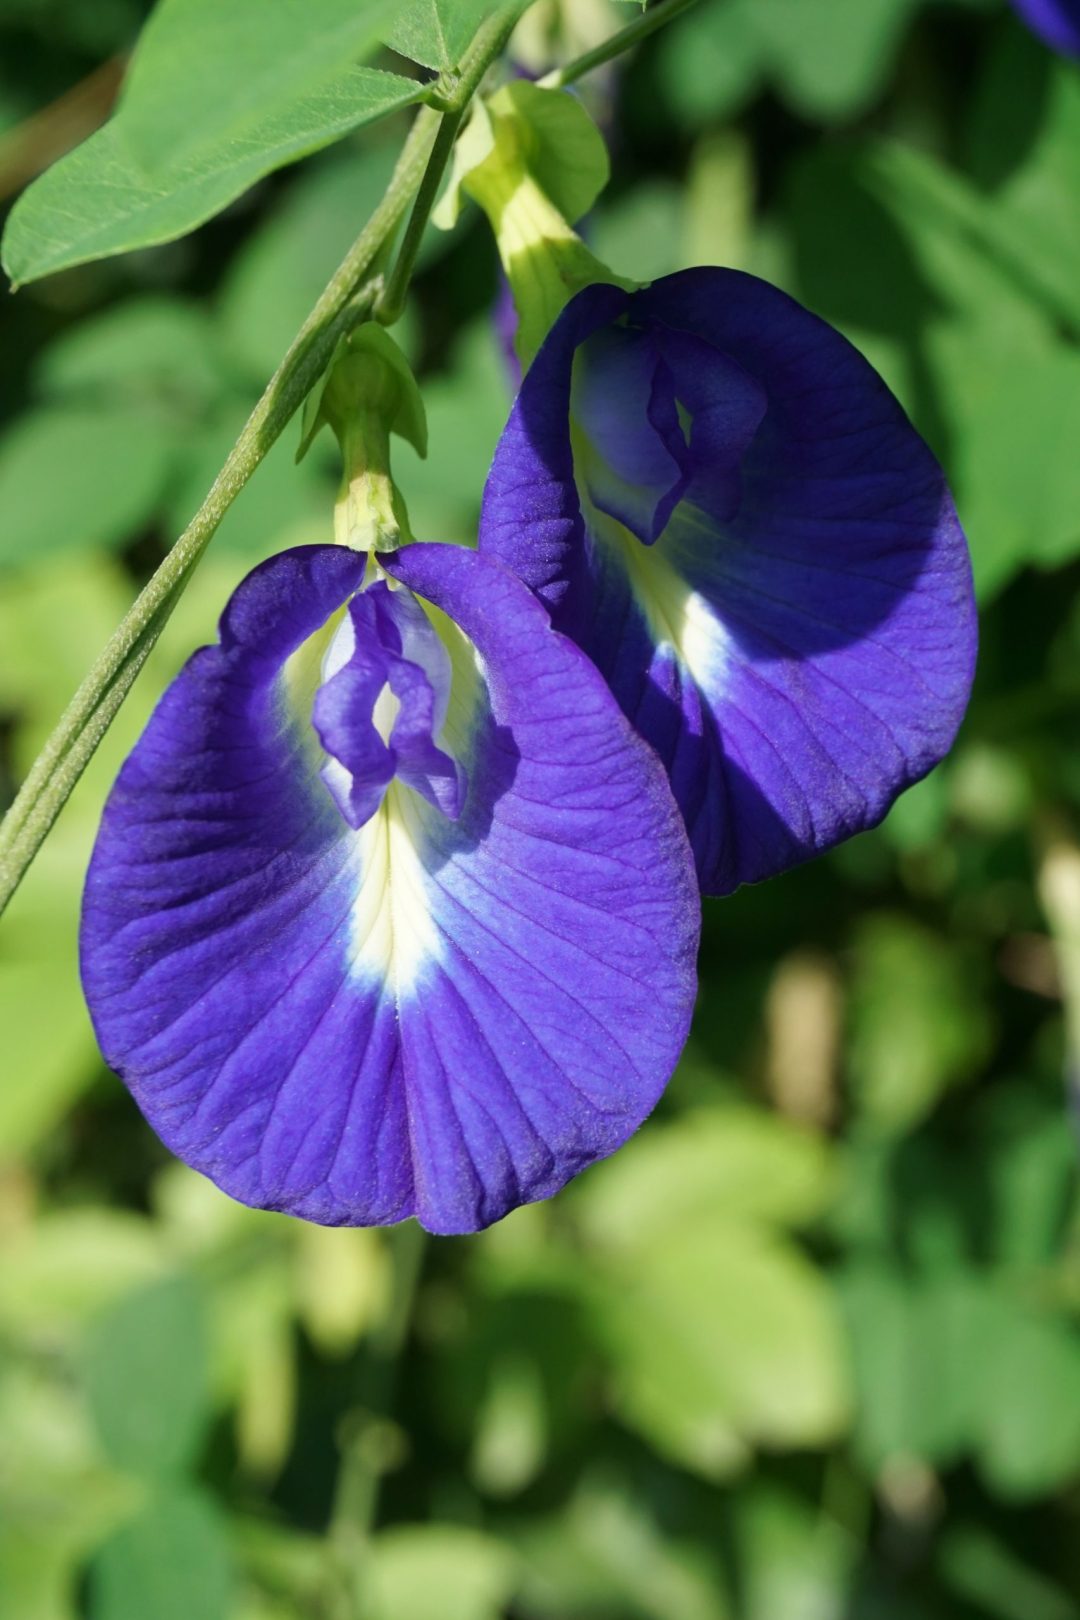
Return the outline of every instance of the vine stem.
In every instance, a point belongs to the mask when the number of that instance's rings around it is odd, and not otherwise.
[[[697,0],[659,0],[656,4],[600,44],[568,63],[551,71],[536,82],[545,89],[562,89],[572,84],[596,67],[601,66],[634,46],[690,8]]]
[[[383,325],[390,326],[400,318],[426,227],[468,105],[483,73],[504,48],[515,25],[531,0],[510,0],[500,7],[477,33],[460,67],[457,80],[446,92],[436,91],[432,101],[444,112],[392,273],[376,300],[373,315]]]
[[[373,317],[385,326],[393,325],[402,315],[409,284],[429,217],[462,120],[462,111],[449,110],[443,115],[433,148],[393,270],[374,306]]]
[[[430,93],[436,105],[423,107],[416,116],[382,200],[327,285],[268,384],[200,508],[131,607],[87,675],[38,756],[0,826],[0,914],[4,910],[128,694],[222,518],[325,369],[340,336],[370,314],[381,289],[380,278],[370,274],[418,190],[430,196],[419,226],[421,233],[463,111],[504,43],[523,6],[519,0],[496,11],[478,30],[456,74],[442,78]],[[433,154],[437,171],[430,187],[422,184]],[[403,271],[405,284],[415,261],[416,237]],[[451,124],[449,142],[437,139],[445,119]]]

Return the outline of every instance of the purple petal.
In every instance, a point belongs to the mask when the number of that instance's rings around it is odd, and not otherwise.
[[[391,591],[385,583],[377,583],[350,601],[347,618],[327,654],[323,683],[314,700],[313,722],[329,758],[322,774],[347,822],[356,830],[374,814],[395,775],[452,818],[459,815],[465,789],[464,774],[456,763],[434,740],[445,720],[451,674],[447,655],[421,607],[405,591]]]
[[[1066,55],[1080,55],[1080,0],[1013,0],[1014,7],[1030,28],[1052,48]]]
[[[332,1224],[373,1224],[415,1215],[434,1232],[471,1231],[556,1190],[576,1171],[619,1146],[653,1107],[685,1040],[693,999],[698,907],[690,850],[661,768],[625,721],[597,673],[575,646],[551,631],[543,608],[499,565],[453,547],[414,545],[384,563],[401,584],[430,602],[453,668],[444,733],[469,782],[456,822],[397,779],[363,827],[349,827],[319,775],[324,758],[298,696],[309,653],[334,633],[334,615],[361,585],[364,557],[337,547],[302,548],[264,563],[239,587],[222,620],[222,644],[199,651],[164,696],[110,796],[88,877],[81,934],[84,983],[101,1046],[168,1147],[242,1201]],[[392,652],[370,627],[381,605],[362,598],[351,623],[356,644],[322,660],[325,693],[361,646]]]
[[[648,544],[658,536],[685,487],[688,450],[679,421],[671,375],[649,334],[610,324],[582,343],[575,365],[573,411],[579,434],[578,457],[591,501],[597,508],[633,528]],[[608,407],[613,395],[624,407],[615,412]]]
[[[495,458],[484,499],[480,549],[510,566],[549,605],[555,624],[592,656],[630,719],[663,759],[688,826],[703,889],[717,894],[784,869],[879,821],[900,791],[926,773],[948,749],[964,711],[972,674],[976,636],[969,556],[941,470],[875,372],[838,333],[770,285],[733,270],[701,269],[670,275],[635,295],[596,285],[569,304],[526,376]],[[614,321],[648,337],[666,367],[688,444],[683,489],[659,538],[624,504],[619,522],[593,500],[593,471],[577,452],[578,356]],[[639,396],[620,388],[615,374],[606,399],[594,380],[588,411],[636,418],[623,432],[645,431]]]

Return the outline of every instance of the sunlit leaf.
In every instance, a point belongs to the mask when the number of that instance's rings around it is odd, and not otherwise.
[[[677,1122],[638,1135],[583,1183],[578,1196],[579,1217],[590,1237],[620,1250],[669,1230],[685,1234],[699,1217],[728,1216],[731,1220],[802,1224],[822,1213],[832,1189],[832,1171],[827,1146],[820,1137],[771,1114],[729,1107],[686,1112]]]
[[[825,1279],[791,1245],[738,1223],[698,1220],[674,1233],[669,1227],[656,1241],[639,1245],[606,1271],[598,1302],[597,1329],[609,1345],[616,1404],[622,1417],[664,1454],[710,1478],[721,1478],[741,1465],[750,1446],[793,1447],[826,1443],[844,1430],[849,1410],[846,1354]]]
[[[192,1487],[173,1486],[157,1495],[100,1549],[90,1567],[90,1616],[95,1620],[191,1620],[230,1620],[232,1579],[224,1519],[209,1497]]]
[[[385,1530],[372,1541],[368,1556],[365,1613],[372,1620],[429,1620],[433,1595],[437,1592],[440,1620],[500,1620],[515,1584],[514,1558],[503,1545],[476,1530],[446,1525],[403,1525]]]
[[[406,0],[405,4],[398,6],[396,19],[385,35],[386,42],[401,54],[436,70],[451,68],[458,64],[473,35],[481,23],[499,8],[500,0]]]
[[[46,405],[24,416],[0,443],[0,509],[5,515],[0,537],[0,565],[31,565],[52,553],[117,545],[133,538],[157,511],[174,457],[173,437],[167,422],[147,411],[120,405],[81,408]]]
[[[161,1258],[154,1232],[145,1218],[117,1209],[91,1208],[49,1212],[7,1240],[4,1268],[0,1268],[0,1322],[20,1333],[61,1333],[109,1306],[115,1299],[161,1272]]]
[[[231,260],[221,298],[222,335],[228,353],[260,385],[275,367],[358,231],[358,224],[371,214],[390,176],[394,153],[391,145],[378,144],[339,156],[335,153],[297,178],[277,208],[269,212]]]
[[[120,1298],[93,1326],[84,1353],[84,1382],[90,1407],[107,1454],[119,1467],[154,1478],[176,1474],[190,1464],[208,1415],[206,1336],[201,1295],[190,1279],[177,1274]]]
[[[361,1336],[384,1316],[389,1296],[390,1274],[386,1248],[379,1234],[366,1229],[328,1228],[302,1223],[297,1230],[296,1289],[300,1319],[314,1342],[325,1355],[340,1356],[353,1349]]]
[[[268,120],[295,121],[298,98],[324,89],[345,62],[355,61],[371,45],[395,8],[395,0],[228,0],[159,0],[139,39],[121,98],[124,138],[135,160],[158,178],[249,135]]]
[[[269,172],[333,142],[354,129],[418,98],[423,89],[412,81],[372,69],[354,67],[221,144],[206,149],[174,167],[166,178],[149,179],[131,156],[126,144],[121,115],[52,167],[21,196],[10,214],[3,240],[3,266],[16,286],[80,263],[175,239],[196,227]]]
[[[161,401],[181,408],[203,406],[219,394],[224,383],[213,323],[206,309],[195,301],[150,294],[130,298],[75,325],[44,351],[34,376],[39,388],[49,395]]]
[[[973,1075],[987,1047],[989,1034],[985,1012],[965,972],[945,942],[900,916],[869,919],[860,933],[852,998],[849,1067],[861,1106],[879,1127],[893,1130],[907,1128],[930,1109],[947,1086]]]

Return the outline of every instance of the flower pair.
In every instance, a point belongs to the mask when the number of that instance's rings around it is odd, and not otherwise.
[[[678,1058],[692,1013],[700,898],[779,871],[874,823],[948,748],[966,702],[976,641],[967,552],[940,469],[880,380],[841,336],[771,286],[736,272],[702,268],[632,291],[596,284],[570,301],[527,374],[496,453],[484,500],[478,553],[418,542],[372,561],[343,545],[300,548],[261,564],[238,589],[222,618],[219,644],[196,653],[161,702],[111,794],[88,878],[83,925],[83,977],[102,1048],[165,1143],[240,1200],[325,1222],[365,1224],[415,1216],[433,1232],[472,1231],[541,1196],[619,1145],[651,1111]]]

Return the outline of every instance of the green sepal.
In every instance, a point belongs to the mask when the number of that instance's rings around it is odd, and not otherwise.
[[[379,410],[385,419],[387,431],[405,439],[423,460],[427,454],[427,420],[423,399],[408,360],[387,329],[376,322],[367,322],[339,341],[328,366],[304,402],[301,419],[301,435],[296,454],[297,464],[305,457],[320,429],[344,411]],[[332,378],[335,385],[327,401],[327,392]]]
[[[413,539],[405,503],[393,480],[390,467],[390,438],[395,434],[410,443],[422,459],[427,455],[427,427],[425,407],[407,358],[384,327],[368,321],[340,341],[325,372],[304,403],[297,460],[302,458],[325,423],[333,429],[342,453],[343,476],[334,516],[335,539],[342,544],[373,552],[391,550]]]
[[[501,163],[516,155],[550,201],[569,224],[574,224],[588,212],[610,179],[610,164],[603,136],[579,100],[568,91],[543,89],[528,80],[515,80],[486,100],[473,103],[472,115],[455,148],[443,197],[431,216],[434,224],[449,231],[460,214],[462,190],[474,194],[468,178],[496,154]]]
[[[515,344],[523,366],[527,366],[568,299],[584,287],[601,281],[632,287],[594,256],[571,226],[589,210],[609,178],[609,162],[602,136],[580,103],[568,92],[544,89],[523,79],[504,86],[484,103],[478,103],[454,153],[447,189],[432,219],[445,229],[455,224],[463,191],[477,201],[489,218],[520,320]]]

